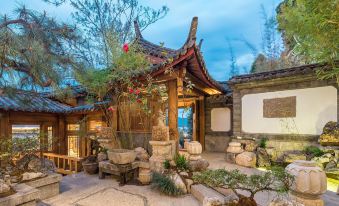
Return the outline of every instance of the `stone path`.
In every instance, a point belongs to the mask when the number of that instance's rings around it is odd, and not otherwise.
[[[180,197],[167,197],[169,196],[159,194],[159,192],[152,190],[151,186],[146,186],[126,185],[122,187],[119,186],[118,181],[108,177],[106,179],[100,180],[97,175],[87,175],[83,173],[78,173],[80,174],[65,176],[61,183],[61,194],[45,201],[39,205],[41,206],[45,205],[58,206],[199,206],[198,201],[191,195],[187,195]],[[224,159],[224,153],[206,153],[202,156],[209,161],[211,169],[224,168],[231,170],[234,169],[238,169],[247,174],[261,173],[256,169],[246,168],[231,164],[226,163]],[[262,192],[263,193],[257,194],[255,198],[260,205],[267,205],[270,200],[274,198],[275,194],[274,193]],[[324,196],[326,206],[338,206],[338,196],[331,192],[327,192]]]

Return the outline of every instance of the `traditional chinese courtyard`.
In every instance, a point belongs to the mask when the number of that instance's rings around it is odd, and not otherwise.
[[[52,198],[43,201],[39,203],[39,206],[55,205],[66,206],[70,205],[81,206],[163,206],[199,206],[202,204],[191,194],[178,197],[170,197],[165,195],[161,195],[150,186],[139,186],[131,183],[121,187],[116,179],[108,178],[104,180],[100,180],[97,175],[89,175],[82,173],[65,176],[61,182],[61,194]],[[203,158],[207,159],[210,163],[210,169],[226,168],[229,170],[238,169],[247,174],[260,173],[261,171],[256,169],[243,167],[225,162],[223,153],[204,153]],[[262,192],[255,197],[259,205],[267,205],[277,194],[266,192]],[[338,197],[334,191],[328,191],[323,196],[326,206],[337,206]]]

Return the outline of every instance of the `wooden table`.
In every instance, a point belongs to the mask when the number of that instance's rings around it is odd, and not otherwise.
[[[120,177],[120,181],[119,181],[121,186],[125,185],[127,183],[128,179],[127,179],[129,174],[131,174],[133,178],[136,178],[138,174],[139,164],[140,163],[136,161],[129,164],[122,164],[124,165],[114,164],[112,163],[108,160],[106,161],[99,162],[99,179],[104,179],[106,174],[118,175]]]

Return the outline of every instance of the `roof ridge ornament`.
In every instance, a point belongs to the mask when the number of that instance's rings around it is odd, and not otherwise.
[[[137,39],[142,39],[143,38],[141,32],[138,21],[137,17],[134,21],[134,25],[135,33]]]
[[[191,44],[195,43],[196,39],[197,28],[198,24],[198,17],[194,16],[196,17],[193,17],[191,24],[191,25],[188,37],[186,43],[187,44],[191,45]]]
[[[204,40],[205,39],[200,39],[200,41],[198,45],[199,50],[201,50],[202,44]]]

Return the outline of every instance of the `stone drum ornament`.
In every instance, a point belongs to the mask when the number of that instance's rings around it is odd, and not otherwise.
[[[291,195],[296,201],[301,203],[307,206],[323,206],[324,203],[320,196],[326,192],[327,186],[327,181],[325,172],[321,168],[317,166],[315,162],[311,161],[297,160],[287,166],[285,170],[290,174],[294,176],[294,181],[291,188]]]

